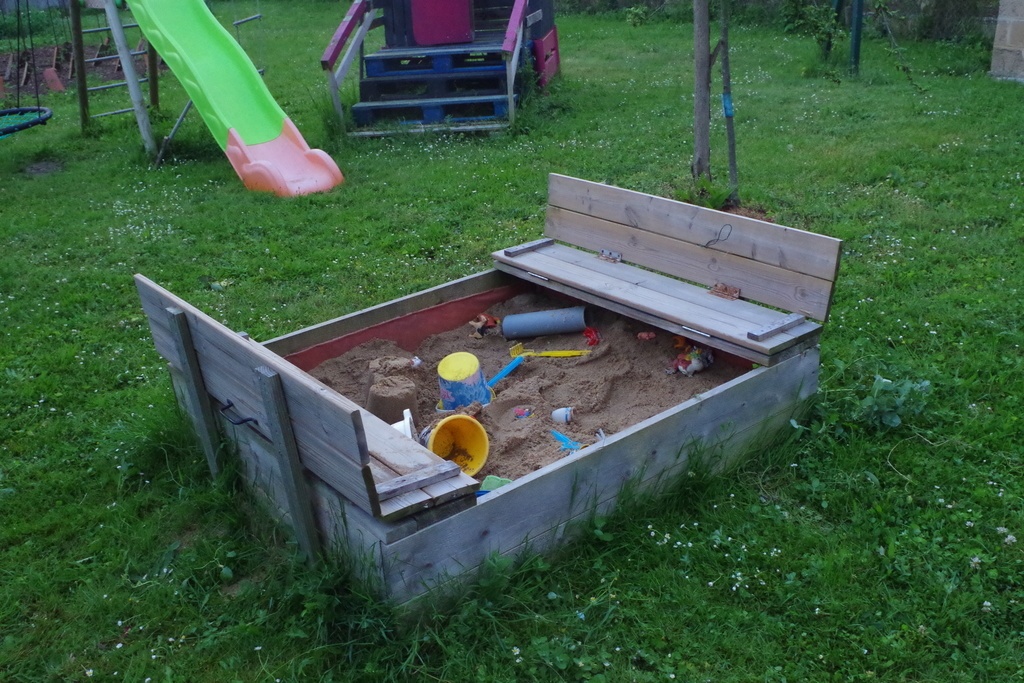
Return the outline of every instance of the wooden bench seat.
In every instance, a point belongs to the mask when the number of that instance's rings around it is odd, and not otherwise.
[[[549,202],[544,239],[493,253],[496,268],[688,337],[698,343],[729,352],[761,364],[772,365],[817,342],[822,326],[810,320],[827,320],[841,249],[841,240],[624,189],[553,174],[549,178]],[[739,293],[735,300],[712,294],[716,290]]]

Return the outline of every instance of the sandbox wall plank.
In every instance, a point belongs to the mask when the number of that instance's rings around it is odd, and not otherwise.
[[[457,299],[486,292],[515,283],[514,279],[498,271],[490,270],[462,278],[382,304],[298,330],[266,341],[263,346],[282,356],[287,356],[303,350],[388,321]]]
[[[565,531],[565,525],[611,509],[626,482],[635,482],[639,488],[649,487],[686,469],[690,457],[706,453],[721,453],[726,458],[711,466],[723,467],[762,438],[766,438],[801,408],[817,390],[818,354],[816,348],[771,368],[761,368],[642,422],[602,442],[552,464],[481,498],[476,508],[441,521],[385,548],[386,582],[394,599],[408,599],[453,576],[460,575],[479,565],[492,553],[513,555],[525,549],[538,552],[557,540]]]

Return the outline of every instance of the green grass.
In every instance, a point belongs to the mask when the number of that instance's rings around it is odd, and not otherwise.
[[[10,680],[255,681],[293,680],[604,681],[1008,681],[1024,676],[1024,525],[1021,458],[1023,185],[1019,84],[991,81],[977,46],[908,44],[911,84],[880,42],[865,44],[860,78],[818,78],[813,41],[750,27],[734,29],[732,59],[742,200],[782,223],[841,237],[847,242],[832,316],[823,338],[822,394],[818,409],[781,444],[758,454],[741,471],[713,481],[689,480],[663,499],[635,501],[557,555],[516,569],[497,566],[454,602],[410,622],[375,600],[340,566],[308,571],[292,559],[293,544],[227,476],[213,485],[175,407],[164,365],[153,349],[130,277],[140,271],[231,326],[262,340],[486,268],[491,250],[537,237],[542,231],[546,173],[559,172],[670,196],[689,185],[692,27],[657,22],[631,28],[621,16],[558,18],[564,73],[548,95],[530,100],[513,133],[486,137],[435,136],[364,140],[330,137],[329,104],[317,57],[344,12],[336,3],[261,1],[265,18],[252,32],[272,91],[309,141],[336,156],[347,182],[332,193],[288,200],[246,192],[197,117],[189,118],[162,169],[149,170],[132,120],[104,120],[83,137],[73,94],[48,96],[53,122],[0,141],[0,368],[0,678]],[[154,126],[165,135],[186,98],[168,75]],[[715,120],[712,167],[724,177],[724,127]],[[256,3],[220,2],[214,6],[226,19],[248,15]],[[28,171],[44,161],[60,169],[41,176]]]

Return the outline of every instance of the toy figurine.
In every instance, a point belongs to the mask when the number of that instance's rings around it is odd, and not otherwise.
[[[678,372],[690,377],[710,366],[713,362],[713,355],[711,350],[688,344],[682,347],[682,352],[677,355],[666,370],[669,375]]]
[[[487,335],[501,335],[501,323],[499,319],[486,313],[481,313],[468,323],[475,331],[470,335],[473,338],[480,339]]]

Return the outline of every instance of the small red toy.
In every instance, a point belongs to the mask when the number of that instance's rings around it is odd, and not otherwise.
[[[600,334],[595,328],[591,327],[586,327],[583,331],[584,336],[586,337],[588,346],[594,346],[598,344],[601,340]]]
[[[641,341],[650,341],[656,338],[656,333],[649,331],[641,332],[636,335],[637,339]]]
[[[678,372],[687,376],[692,377],[696,373],[709,367],[713,362],[713,356],[711,350],[693,345],[687,344],[683,348],[683,352],[678,354],[666,370],[666,373],[671,374]]]
[[[469,336],[479,339],[486,335],[496,334],[500,334],[501,330],[501,324],[499,319],[486,313],[481,313],[468,323],[475,331]]]

